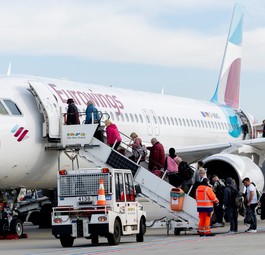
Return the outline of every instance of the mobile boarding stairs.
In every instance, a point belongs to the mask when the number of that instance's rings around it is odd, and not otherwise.
[[[167,182],[152,173],[139,164],[126,157],[93,136],[98,127],[98,124],[89,124],[87,125],[63,125],[61,129],[61,150],[73,152],[89,161],[94,163],[98,167],[105,167],[119,169],[130,169],[134,177],[134,181],[140,187],[142,195],[155,204],[166,210],[173,218],[169,220],[157,221],[152,222],[152,228],[161,227],[167,227],[167,232],[172,229],[176,235],[181,233],[179,231],[193,230],[197,229],[198,221],[198,214],[196,208],[196,201],[186,193],[184,197],[183,206],[181,211],[175,211],[171,210],[171,205],[172,201],[171,195],[171,191],[174,187]]]

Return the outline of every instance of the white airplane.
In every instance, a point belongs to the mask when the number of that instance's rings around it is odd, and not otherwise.
[[[249,177],[262,191],[264,184],[264,178],[260,166],[264,160],[265,143],[263,139],[249,139],[243,140],[242,129],[242,119],[246,120],[249,131],[248,138],[255,138],[255,118],[239,108],[240,70],[241,60],[242,27],[243,17],[241,5],[236,5],[233,16],[226,46],[219,79],[213,98],[209,102],[179,97],[97,85],[80,83],[64,80],[27,76],[12,76],[9,69],[8,75],[0,77],[1,94],[0,99],[0,163],[0,188],[7,188],[24,186],[30,188],[54,188],[56,184],[56,172],[58,168],[58,152],[44,149],[49,144],[56,144],[60,138],[60,132],[61,108],[66,113],[67,106],[66,102],[68,98],[73,98],[81,113],[86,110],[86,102],[92,99],[97,109],[104,113],[108,113],[111,119],[118,127],[121,132],[129,136],[131,132],[136,132],[147,145],[154,136],[164,145],[166,152],[171,147],[175,148],[177,152],[182,158],[190,163],[203,159],[208,170],[208,175],[215,174],[222,178],[233,177],[239,186],[244,177]],[[62,168],[70,168],[69,160],[65,157],[61,162]],[[42,103],[36,103],[36,94],[41,98]]]

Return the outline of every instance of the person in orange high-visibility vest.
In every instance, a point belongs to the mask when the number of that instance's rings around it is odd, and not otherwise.
[[[198,234],[201,236],[213,236],[215,235],[211,233],[210,224],[213,211],[213,203],[217,204],[220,202],[219,201],[216,196],[212,189],[213,188],[209,186],[209,180],[208,178],[204,178],[201,183],[198,187],[196,191],[196,195],[197,209],[199,216]]]

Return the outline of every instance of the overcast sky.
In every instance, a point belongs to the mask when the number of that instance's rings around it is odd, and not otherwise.
[[[160,93],[163,87],[166,94],[209,100],[212,96],[216,86],[229,27],[235,1],[231,0],[93,0],[0,0],[0,31],[1,35],[0,46],[0,73],[6,73],[9,62],[12,62],[12,73],[45,76],[56,78],[67,78],[71,80],[119,87],[136,89]],[[245,10],[243,41],[243,50],[240,105],[242,109],[251,113],[261,121],[265,116],[264,102],[265,84],[265,0],[242,0]]]

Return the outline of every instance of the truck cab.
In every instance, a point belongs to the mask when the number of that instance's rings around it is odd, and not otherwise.
[[[131,171],[127,169],[123,169],[93,168],[94,169],[62,170],[58,171],[57,179],[58,199],[58,206],[53,208],[52,217],[52,232],[55,237],[59,239],[63,247],[72,247],[75,238],[83,237],[91,240],[92,244],[98,244],[99,240],[99,236],[106,237],[110,245],[115,245],[119,244],[122,235],[136,235],[136,241],[141,242],[144,240],[144,236],[146,229],[146,214],[142,207],[136,199],[136,194]]]

